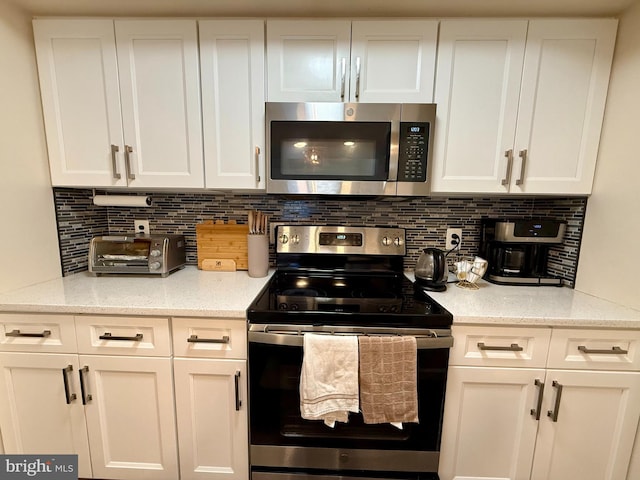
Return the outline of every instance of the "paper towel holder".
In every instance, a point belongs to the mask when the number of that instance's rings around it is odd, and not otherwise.
[[[150,195],[96,195],[95,191],[92,200],[94,205],[99,206],[131,207],[150,207],[152,204],[152,199]]]

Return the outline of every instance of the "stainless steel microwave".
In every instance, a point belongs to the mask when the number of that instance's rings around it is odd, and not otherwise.
[[[267,193],[288,194],[401,196],[427,196],[430,192],[430,168],[436,109],[435,104],[326,103],[288,103],[266,102]]]

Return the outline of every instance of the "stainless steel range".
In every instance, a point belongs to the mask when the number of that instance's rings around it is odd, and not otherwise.
[[[278,270],[247,310],[249,322],[249,376],[250,454],[252,480],[407,479],[437,479],[437,472],[449,349],[453,343],[450,328],[453,316],[433,300],[414,297],[413,284],[404,276],[405,230],[397,228],[339,227],[317,226],[279,226],[277,232],[276,260]],[[321,422],[301,419],[299,389],[303,350],[303,335],[308,332],[336,335],[411,335],[417,339],[417,378],[419,423],[406,423],[401,430],[389,424],[365,424],[360,414],[351,414],[348,423],[329,428]]]

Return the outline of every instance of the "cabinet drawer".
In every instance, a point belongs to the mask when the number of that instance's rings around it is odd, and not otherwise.
[[[247,359],[247,332],[246,321],[240,320],[211,318],[207,319],[199,318],[172,318],[174,356],[181,357],[201,357]]]
[[[453,365],[545,368],[551,331],[547,328],[535,328],[468,326],[455,326],[451,327],[454,340],[454,346],[451,351],[449,364]]]
[[[55,353],[75,353],[77,348],[74,320],[72,315],[26,314],[0,314],[0,351],[13,351]]]
[[[171,356],[171,344],[168,318],[144,317],[119,317],[81,316],[76,318],[76,325],[78,344],[78,352],[84,354],[156,356]]]
[[[577,369],[614,370],[636,371],[640,370],[640,331],[628,330],[594,330],[572,329],[553,329],[548,364],[548,368]]]

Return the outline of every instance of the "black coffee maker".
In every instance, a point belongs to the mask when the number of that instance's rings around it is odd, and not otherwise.
[[[492,283],[510,285],[561,285],[562,279],[547,274],[547,263],[549,246],[561,244],[563,240],[567,222],[547,219],[529,220],[508,220],[486,219],[482,221],[480,255],[488,261],[489,266],[484,278]]]

